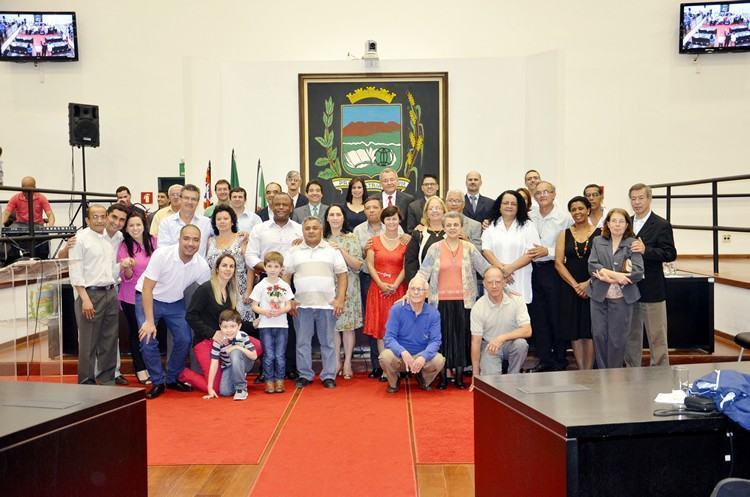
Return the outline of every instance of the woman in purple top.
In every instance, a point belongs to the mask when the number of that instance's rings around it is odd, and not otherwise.
[[[128,323],[131,354],[138,381],[143,384],[150,384],[151,382],[141,354],[139,346],[138,328],[135,311],[135,286],[141,274],[145,271],[152,254],[157,247],[157,240],[145,229],[146,223],[144,216],[139,210],[133,210],[127,217],[123,233],[123,241],[118,248],[117,260],[120,264],[120,281],[118,300]]]

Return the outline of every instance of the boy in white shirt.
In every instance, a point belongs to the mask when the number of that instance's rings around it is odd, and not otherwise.
[[[257,320],[264,351],[263,360],[263,371],[266,379],[265,388],[266,393],[281,393],[285,391],[283,378],[284,379],[286,364],[285,353],[288,337],[288,324],[286,314],[291,310],[291,300],[295,297],[290,287],[280,276],[284,262],[283,254],[275,251],[270,251],[264,255],[264,268],[267,276],[254,287],[250,297],[253,311],[259,316]]]
[[[202,398],[206,399],[217,398],[217,394],[213,387],[220,362],[222,369],[222,376],[220,381],[219,392],[222,396],[228,396],[234,394],[234,400],[246,400],[248,395],[246,375],[252,368],[257,357],[257,353],[254,346],[246,333],[240,330],[242,319],[241,315],[235,309],[226,309],[219,314],[219,324],[224,340],[221,342],[214,340],[212,346],[208,383],[208,394]],[[229,342],[225,346],[223,341]]]

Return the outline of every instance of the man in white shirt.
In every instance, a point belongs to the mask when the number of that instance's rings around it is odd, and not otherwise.
[[[474,305],[471,311],[471,354],[473,378],[481,374],[487,375],[502,374],[502,360],[509,360],[508,374],[519,373],[527,356],[528,346],[526,339],[533,334],[526,306],[522,297],[504,292],[505,282],[502,271],[492,266],[485,273],[484,278],[486,293]]]
[[[179,212],[175,213],[168,217],[161,223],[158,233],[158,243],[159,247],[163,247],[177,245],[180,235],[181,229],[188,224],[192,224],[200,230],[200,247],[198,253],[202,256],[206,255],[208,239],[213,232],[210,220],[203,216],[196,215],[196,211],[200,197],[200,191],[196,185],[188,184],[183,187],[181,195],[181,206]]]
[[[304,243],[292,248],[285,260],[284,270],[285,280],[289,283],[294,276],[296,309],[294,321],[297,335],[296,352],[296,361],[300,376],[297,380],[297,388],[303,388],[311,383],[314,376],[312,367],[311,344],[313,334],[316,332],[320,343],[323,368],[320,375],[324,388],[335,388],[337,353],[334,349],[334,337],[336,321],[343,311],[347,282],[347,265],[341,253],[322,240],[323,228],[319,218],[309,217],[303,223]]]
[[[157,211],[149,223],[149,231],[152,236],[157,236],[160,225],[162,221],[173,214],[179,212],[181,204],[181,195],[183,186],[178,184],[174,184],[169,187],[168,191],[169,205],[166,206]]]
[[[262,223],[262,221],[258,215],[246,209],[247,192],[243,187],[238,187],[231,190],[229,194],[230,205],[237,216],[237,228],[239,232],[245,231],[243,232],[251,233],[254,227]]]
[[[103,206],[95,204],[88,208],[88,226],[79,233],[75,244],[70,251],[70,260],[69,271],[71,284],[76,290],[78,297],[75,303],[75,312],[79,330],[79,352],[78,383],[83,384],[113,384],[117,359],[117,349],[119,325],[116,283],[118,271],[114,252],[105,234],[105,228],[107,221],[107,211]],[[99,371],[95,372],[98,363]]]
[[[572,224],[571,216],[555,205],[556,189],[549,181],[539,181],[535,186],[534,197],[539,208],[529,212],[529,217],[534,224],[542,244],[529,250],[528,254],[533,259],[532,284],[533,300],[529,307],[534,334],[535,349],[540,361],[538,369],[542,371],[566,370],[567,363],[565,342],[562,337],[559,321],[559,298],[561,281],[554,265],[556,243],[560,233]]]
[[[400,225],[403,230],[407,230],[407,218],[408,206],[415,199],[409,194],[398,190],[398,175],[392,168],[384,168],[380,174],[380,180],[382,191],[381,200],[383,208],[391,206],[397,206],[401,212],[401,221]]]
[[[279,193],[274,196],[272,201],[273,219],[256,226],[248,242],[245,257],[247,267],[253,267],[258,274],[264,272],[263,258],[268,251],[275,251],[281,253],[286,259],[292,246],[292,242],[303,238],[301,225],[291,220],[290,216],[292,212],[292,199],[287,193]],[[296,359],[296,334],[293,320],[288,317],[289,330],[286,353],[286,360],[287,378],[294,380],[298,378]]]
[[[140,328],[139,335],[143,358],[153,384],[146,396],[150,400],[164,393],[166,388],[181,391],[191,391],[191,386],[178,380],[179,374],[183,369],[192,339],[192,332],[185,318],[186,311],[184,296],[184,290],[194,283],[201,284],[210,279],[210,269],[205,259],[197,253],[200,247],[201,233],[197,226],[189,224],[180,229],[178,244],[159,248],[153,253],[146,269],[136,284],[136,317]],[[173,348],[167,364],[166,377],[163,369],[156,336],[156,324],[160,319],[164,320],[173,338]]]

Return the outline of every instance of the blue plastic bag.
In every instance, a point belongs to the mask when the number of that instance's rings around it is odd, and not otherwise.
[[[689,394],[712,398],[718,410],[726,415],[745,429],[750,431],[750,376],[733,370],[717,370],[704,376],[695,381],[689,390]]]

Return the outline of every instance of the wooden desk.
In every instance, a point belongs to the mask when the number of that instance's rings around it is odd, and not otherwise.
[[[478,377],[474,393],[476,497],[501,495],[509,497],[602,496],[652,497],[656,496],[707,497],[717,482],[730,474],[750,479],[750,434],[723,416],[710,419],[663,418],[653,416],[653,410],[671,406],[652,402],[658,393],[671,391],[672,377],[671,368],[632,368],[594,371],[578,371]],[[691,382],[715,369],[737,369],[750,374],[750,362],[689,365]],[[519,388],[569,387],[582,384],[587,390],[550,393],[523,393]],[[734,460],[727,463],[724,456],[731,453],[730,440],[733,444]]]
[[[144,389],[82,385],[0,381],[0,495],[7,497],[129,496],[147,497],[146,420]]]

